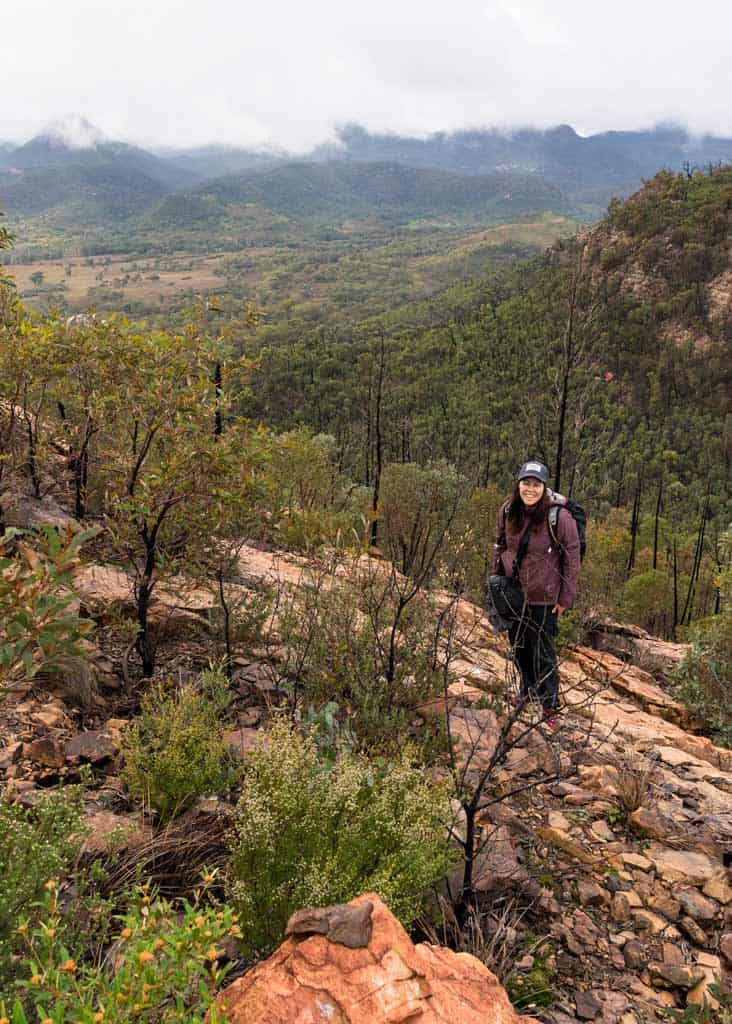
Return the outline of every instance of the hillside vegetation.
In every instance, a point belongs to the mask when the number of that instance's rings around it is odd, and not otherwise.
[[[602,224],[528,265],[445,291],[428,302],[344,328],[298,334],[275,326],[243,344],[246,352],[259,355],[249,413],[285,429],[299,424],[335,436],[340,462],[363,483],[373,482],[377,395],[383,462],[426,462],[443,459],[457,466],[474,485],[508,487],[512,473],[530,451],[552,466],[559,490],[581,493],[591,512],[626,538],[604,598],[618,605],[636,573],[643,573],[649,596],[646,624],[668,632],[695,613],[711,613],[718,605],[713,579],[720,561],[719,536],[728,523],[732,424],[730,364],[730,237],[731,171],[724,168],[685,176],[661,173],[625,203],[614,203]]]
[[[378,892],[404,926],[481,960],[497,973],[519,1010],[557,1012],[556,1021],[659,1024],[673,1014],[704,1024],[732,1001],[715,983],[729,983],[731,889],[724,859],[732,841],[732,769],[730,704],[732,539],[729,496],[730,412],[727,265],[731,176],[721,169],[682,177],[662,174],[594,229],[521,266],[507,266],[389,308],[380,292],[367,314],[368,269],[350,319],[307,319],[203,299],[169,322],[134,321],[120,314],[40,315],[23,306],[10,278],[0,281],[0,777],[6,799],[0,801],[0,1020],[21,1024],[149,1020],[193,1024],[218,1019],[214,1002],[228,975],[244,973],[278,946],[293,912]],[[512,653],[480,609],[498,509],[521,463],[531,455],[549,462],[557,486],[583,499],[591,518],[580,600],[559,630],[563,706],[552,729],[534,703],[511,702],[518,685]],[[377,993],[384,982],[369,952],[365,988]]]

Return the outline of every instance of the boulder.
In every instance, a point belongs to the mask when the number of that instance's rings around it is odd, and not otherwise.
[[[60,740],[50,737],[41,737],[28,744],[25,750],[26,755],[33,763],[50,768],[61,768],[64,763],[64,750]]]
[[[678,898],[682,908],[686,915],[701,923],[714,921],[719,916],[720,912],[719,906],[711,900],[704,897],[695,889],[688,889],[678,893]]]
[[[658,874],[670,883],[682,883],[703,885],[719,875],[721,864],[703,853],[687,850],[681,850],[665,847],[657,843],[652,843],[646,852],[646,856],[652,863]]]
[[[135,849],[152,838],[152,830],[150,826],[143,823],[139,815],[120,815],[107,811],[95,809],[88,813],[84,822],[86,834],[81,852],[85,858],[92,859],[105,856],[112,851],[118,854]]]
[[[706,977],[703,968],[696,965],[678,965],[661,962],[649,964],[649,972],[654,983],[660,987],[680,989],[686,991],[690,990]]]
[[[517,1016],[496,977],[473,956],[424,943],[414,945],[405,931],[376,894],[367,894],[342,907],[303,911],[292,918],[287,929],[293,933],[270,958],[260,963],[224,990],[216,1002],[230,1024],[317,1024],[458,1024],[536,1024],[534,1018]],[[348,908],[356,908],[355,935],[364,940],[371,925],[367,945],[345,945],[332,937],[335,923],[355,916]],[[370,903],[371,909],[368,923],[365,909]]]
[[[668,674],[678,666],[690,649],[690,645],[665,641],[653,636],[637,626],[614,622],[608,619],[603,618],[593,621],[591,627],[590,642],[595,649],[609,652],[642,668],[662,674]]]
[[[225,744],[233,753],[243,759],[253,752],[262,734],[259,729],[242,726],[229,731],[225,735]]]
[[[105,730],[87,730],[72,737],[65,745],[65,758],[72,761],[77,760],[97,764],[114,757],[119,752],[119,744],[118,739]]]

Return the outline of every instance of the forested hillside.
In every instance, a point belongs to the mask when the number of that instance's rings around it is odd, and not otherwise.
[[[378,464],[447,460],[477,486],[507,488],[514,468],[533,452],[553,467],[557,489],[580,494],[594,516],[623,529],[627,547],[617,552],[616,599],[637,570],[643,569],[648,623],[664,631],[716,607],[713,573],[720,561],[719,535],[728,523],[732,434],[730,360],[731,337],[729,248],[732,171],[723,168],[686,175],[660,174],[628,201],[614,203],[602,224],[572,241],[557,245],[537,262],[448,291],[427,303],[347,327],[317,330],[299,337],[275,328],[247,343],[246,352],[259,355],[248,413],[285,429],[301,424],[334,436],[339,461],[359,482],[372,485]],[[380,454],[375,451],[377,420]]]

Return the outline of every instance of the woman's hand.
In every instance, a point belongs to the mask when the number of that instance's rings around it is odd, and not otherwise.
[[[556,603],[552,609],[552,613],[559,616],[565,612],[566,607]]]

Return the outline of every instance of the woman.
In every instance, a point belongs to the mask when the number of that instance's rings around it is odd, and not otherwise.
[[[509,639],[521,679],[519,697],[511,703],[520,705],[530,698],[542,704],[544,722],[552,731],[557,727],[559,703],[559,682],[555,644],[558,616],[571,607],[575,599],[580,566],[580,547],[577,526],[568,510],[557,512],[556,543],[550,531],[548,513],[553,504],[564,505],[547,487],[549,471],[543,463],[531,461],[521,466],[512,495],[499,511],[496,536],[494,573],[512,574],[515,560],[519,559],[519,578],[524,596],[524,606],[521,616],[513,622],[509,630]]]

